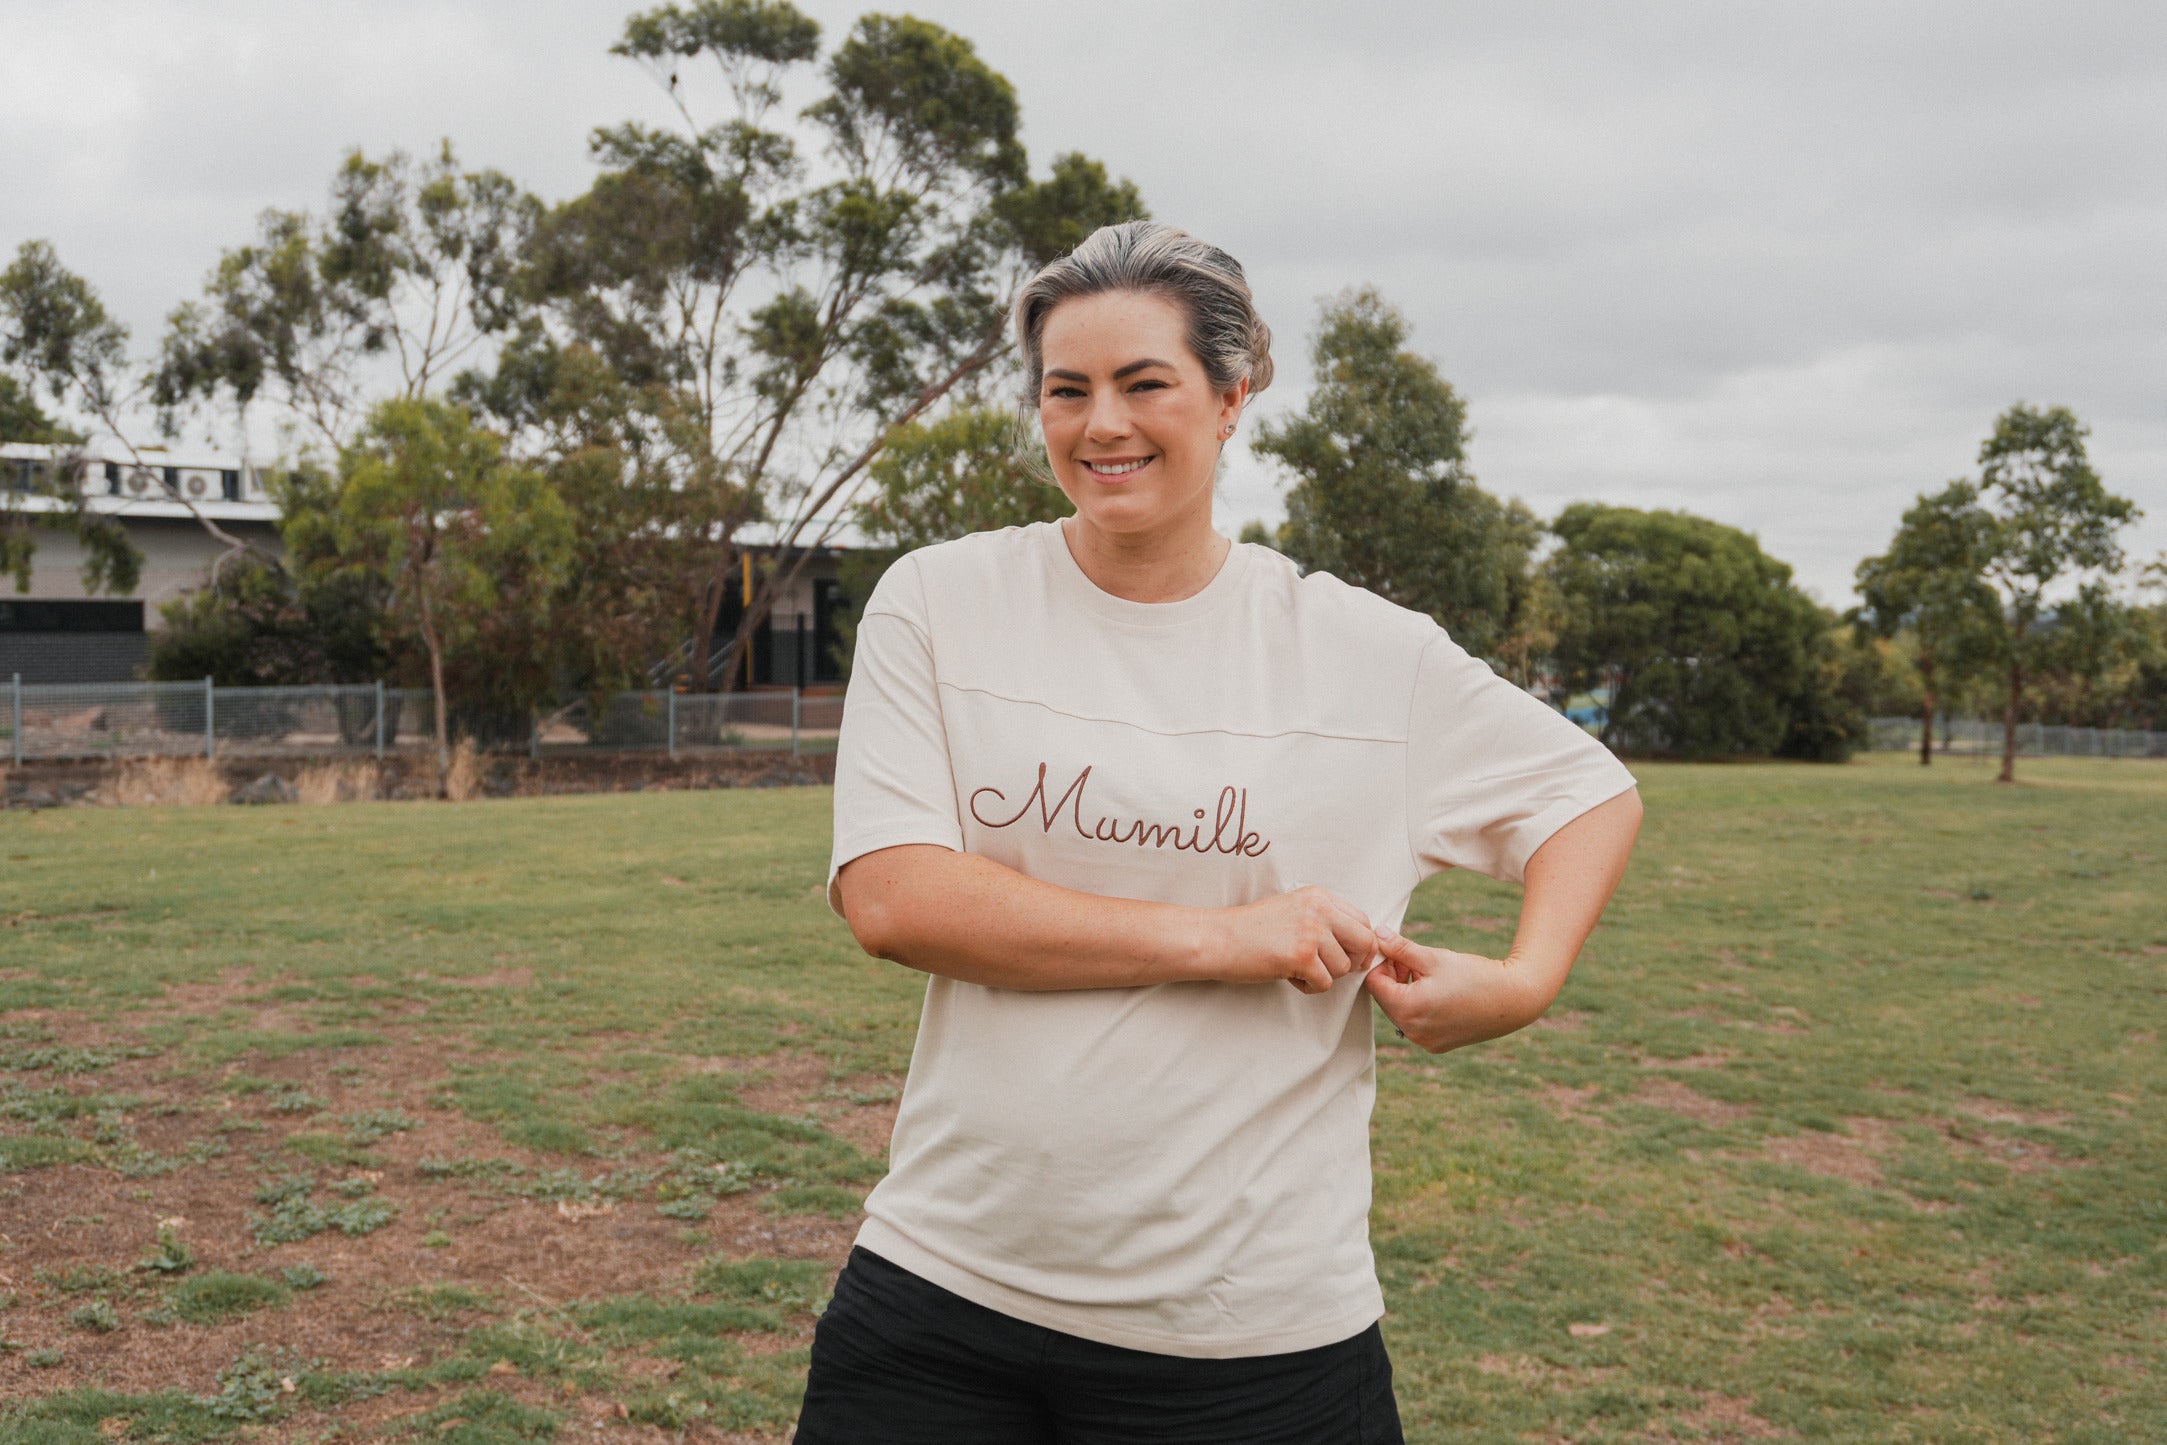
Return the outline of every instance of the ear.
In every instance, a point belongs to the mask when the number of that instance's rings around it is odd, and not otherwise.
[[[1222,441],[1230,439],[1231,433],[1245,406],[1249,390],[1249,380],[1244,376],[1233,389],[1221,393],[1222,402],[1218,418],[1218,425]]]

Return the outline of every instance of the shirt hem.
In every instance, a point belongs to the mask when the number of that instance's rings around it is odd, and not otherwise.
[[[1349,1309],[1305,1321],[1299,1328],[1227,1337],[1196,1333],[1168,1332],[1119,1323],[1105,1316],[1114,1307],[1065,1304],[1004,1286],[962,1268],[921,1247],[884,1220],[868,1216],[857,1236],[855,1244],[970,1302],[1033,1325],[1111,1346],[1187,1358],[1226,1359],[1273,1355],[1323,1347],[1349,1339],[1384,1317],[1382,1293],[1372,1283],[1368,1299]]]

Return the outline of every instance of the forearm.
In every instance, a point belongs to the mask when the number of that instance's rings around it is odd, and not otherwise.
[[[1092,895],[1046,883],[979,856],[930,845],[908,845],[871,852],[845,865],[838,878],[841,909],[866,952],[921,971],[994,987],[1039,990],[1133,987],[1214,977],[1212,911]]]
[[[1428,949],[1393,935],[1382,942],[1384,962],[1366,982],[1403,1036],[1432,1052],[1442,1052],[1506,1035],[1535,1022],[1555,1001],[1577,956],[1621,878],[1640,823],[1638,793],[1628,791],[1573,820],[1544,843],[1526,864],[1520,920],[1512,949],[1503,960],[1446,949]]]
[[[1527,1023],[1545,1012],[1562,989],[1574,963],[1622,879],[1643,817],[1638,790],[1630,790],[1588,811],[1557,831],[1531,856],[1525,868],[1523,900],[1515,936],[1505,964],[1532,1010]]]

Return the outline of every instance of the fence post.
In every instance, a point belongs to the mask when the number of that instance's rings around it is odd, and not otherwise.
[[[207,675],[204,680],[205,732],[206,760],[215,760],[215,692],[213,678]]]
[[[667,689],[667,756],[674,761],[677,756],[677,725],[676,721],[677,707],[677,692],[674,684]]]
[[[374,684],[375,700],[375,751],[376,761],[380,764],[384,761],[386,740],[385,735],[385,688],[382,680],[378,679]]]
[[[794,686],[792,700],[791,754],[794,758],[799,756],[800,744],[800,725],[802,689]]]
[[[24,713],[22,697],[22,680],[19,672],[12,676],[12,726],[13,760],[15,766],[21,767],[24,757]]]

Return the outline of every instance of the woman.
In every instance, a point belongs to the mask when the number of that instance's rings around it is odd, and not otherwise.
[[[1053,475],[1076,509],[1064,522],[976,535],[907,555],[882,578],[860,623],[838,761],[830,899],[867,951],[932,975],[885,1178],[816,1334],[798,1444],[1206,1441],[1365,1445],[1401,1439],[1378,1322],[1384,1310],[1366,1234],[1374,1068],[1371,999],[1410,1041],[1439,1052],[1521,1029],[1548,1008],[1622,872],[1640,817],[1632,776],[1587,735],[1459,650],[1432,621],[1212,529],[1214,471],[1248,398],[1270,381],[1269,337],[1233,258],[1173,228],[1141,222],[1102,229],[1023,289],[1014,320]],[[1526,883],[1512,953],[1500,961],[1412,943],[1392,931],[1419,880],[1450,865]]]

